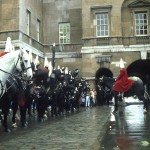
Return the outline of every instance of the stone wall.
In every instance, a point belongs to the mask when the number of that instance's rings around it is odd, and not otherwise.
[[[90,37],[94,37],[96,36],[95,29],[95,14],[98,12],[104,12],[108,11],[111,15],[110,14],[111,18],[109,18],[111,22],[110,25],[110,36],[120,36],[122,35],[121,24],[121,7],[123,0],[114,0],[116,1],[108,0],[104,1],[96,0],[83,0],[82,2],[82,6],[85,6],[82,9],[82,14],[84,17],[82,19],[83,37],[83,38]]]
[[[20,0],[19,5],[20,9],[19,16],[19,21],[20,25],[19,28],[23,33],[27,34],[27,10],[30,11],[31,15],[30,33],[29,36],[30,36],[36,40],[37,40],[37,18],[40,22],[41,27],[40,30],[40,40],[42,43],[43,35],[43,31],[42,26],[43,22],[42,13],[43,12],[42,8],[43,4],[42,5],[42,0]]]
[[[61,0],[0,0],[0,47],[4,48],[4,42],[9,35],[12,39],[14,44],[18,47],[25,47],[33,52],[34,56],[39,55],[42,63],[44,56],[48,57],[50,62],[52,57],[51,48],[53,43],[56,43],[56,62],[55,66],[68,67],[70,71],[79,67],[82,76],[87,78],[92,85],[94,85],[94,79],[96,71],[101,67],[105,67],[111,69],[115,77],[119,74],[119,61],[121,57],[125,61],[127,66],[136,60],[141,59],[146,59],[147,53],[150,53],[150,36],[136,38],[135,33],[134,24],[134,19],[133,12],[137,9],[131,9],[127,6],[136,0],[132,0]],[[101,12],[109,12],[109,30],[110,32],[109,37],[101,38],[96,38],[96,25],[95,14]],[[70,22],[71,44],[61,45],[59,43],[59,23],[64,22]],[[31,18],[30,33],[31,34],[27,35],[27,9],[31,14]],[[40,42],[37,41],[37,19],[41,21],[40,38]],[[104,57],[110,57],[110,62],[98,62],[98,58]],[[148,13],[150,13],[149,7],[137,8],[140,10],[147,10]],[[150,14],[148,20],[150,22]],[[150,3],[150,0],[146,1]],[[148,23],[150,29],[150,23],[149,24]],[[140,57],[143,55],[145,57]]]
[[[19,28],[19,9],[18,0],[1,0],[0,3],[0,31],[7,31],[18,30]]]
[[[43,22],[44,40],[44,44],[49,44],[54,43],[58,44],[59,42],[59,23],[65,22],[69,22],[70,23],[71,43],[72,44],[81,42],[82,34],[82,15],[81,0],[56,0],[58,1],[50,0],[44,0],[43,3],[43,18],[44,22]]]

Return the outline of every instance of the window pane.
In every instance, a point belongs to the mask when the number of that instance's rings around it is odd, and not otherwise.
[[[145,35],[148,34],[146,29],[145,31],[144,29],[144,33]]]
[[[148,26],[147,13],[145,12],[139,12],[135,13],[135,24],[136,22],[135,27],[136,31],[136,35],[147,35],[148,33]]]
[[[105,35],[108,35],[108,31],[105,31]]]
[[[96,14],[96,30],[97,36],[108,36],[108,31],[109,33],[108,28],[109,30],[108,25],[108,13],[99,13],[101,14]]]
[[[66,44],[70,43],[70,24],[68,23],[60,23],[59,26],[59,42],[62,44]]]

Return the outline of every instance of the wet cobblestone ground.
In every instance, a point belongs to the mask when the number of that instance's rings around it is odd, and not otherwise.
[[[36,118],[36,116],[29,121],[29,126],[26,130],[19,125],[19,127],[15,129],[11,128],[12,132],[10,133],[5,133],[0,123],[0,150],[150,150],[150,111],[146,114],[143,113],[143,105],[138,103],[134,104],[129,104],[120,108],[120,113],[115,115],[111,113],[113,109],[113,106],[99,106],[91,108],[82,108],[80,112],[71,113],[65,116],[57,117],[54,118],[50,117],[42,123],[39,123]]]
[[[2,126],[0,126],[0,150],[100,150],[100,144],[106,132],[106,130],[108,126],[108,121],[110,117],[111,107],[105,106],[96,106],[98,107],[88,108],[84,108],[79,112],[65,116],[52,118],[52,117],[42,123],[37,122],[36,120],[32,119],[31,122],[29,120],[29,127],[26,129],[20,127],[20,126],[16,129],[12,129],[12,133],[7,133],[3,132]]]
[[[150,150],[150,111],[146,114],[143,113],[143,105],[141,104],[138,104],[134,105],[128,105],[119,110],[121,112],[115,115],[111,114],[109,125],[105,136],[101,143],[101,149],[106,150]]]

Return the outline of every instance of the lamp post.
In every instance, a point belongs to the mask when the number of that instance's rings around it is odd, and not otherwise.
[[[52,66],[54,70],[55,64],[55,43],[53,43],[52,52]]]

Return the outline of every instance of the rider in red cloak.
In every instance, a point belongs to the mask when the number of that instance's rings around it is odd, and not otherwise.
[[[128,75],[126,69],[124,67],[124,63],[122,59],[120,61],[120,68],[121,68],[119,76],[117,77],[114,85],[113,90],[117,92],[124,92],[128,91],[131,87],[133,85],[134,81],[130,79],[128,79]]]

